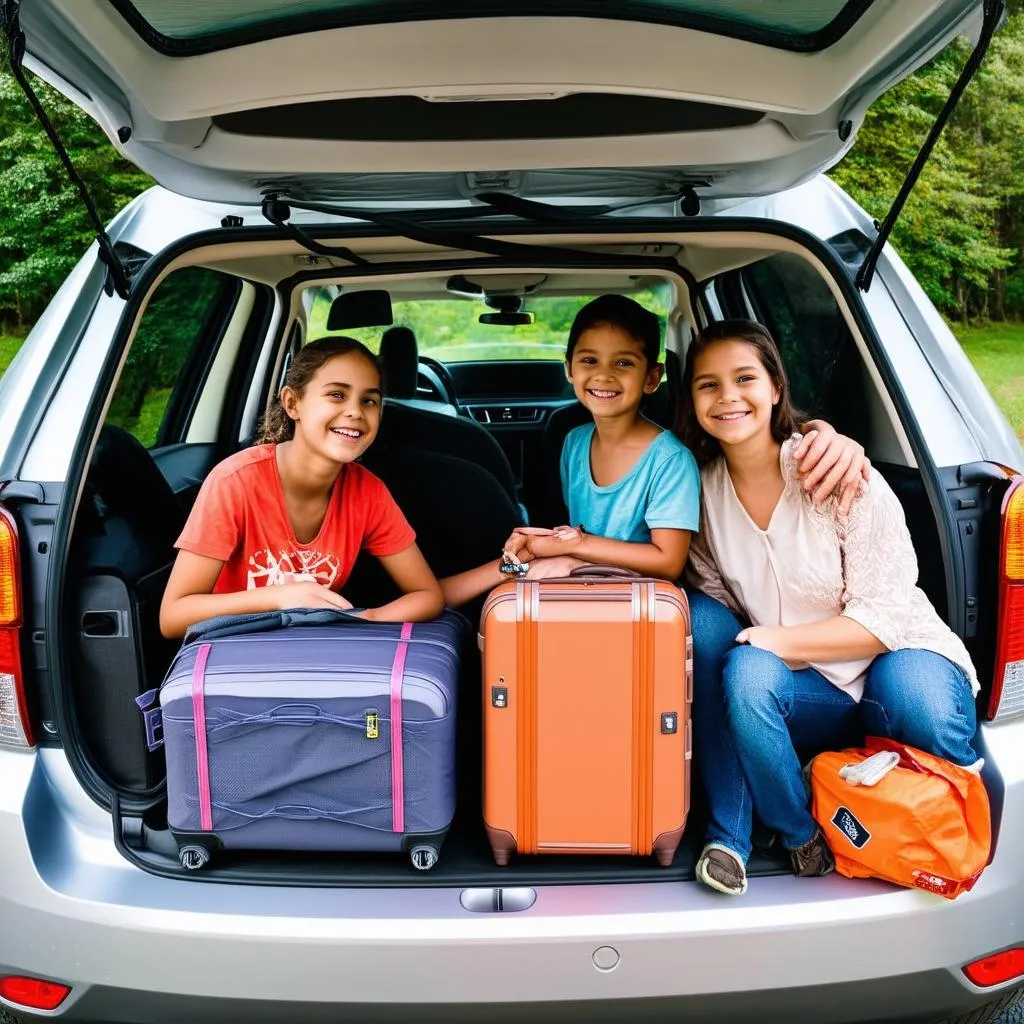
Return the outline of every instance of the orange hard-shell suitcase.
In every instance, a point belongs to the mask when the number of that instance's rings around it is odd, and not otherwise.
[[[482,612],[484,759],[484,820],[497,864],[507,864],[511,853],[655,854],[660,864],[670,865],[681,838],[689,805],[689,764],[691,753],[692,646],[688,600],[676,586],[623,571],[591,568],[584,577],[503,583],[490,594]]]

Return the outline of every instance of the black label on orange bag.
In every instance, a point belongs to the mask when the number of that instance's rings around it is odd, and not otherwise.
[[[840,806],[832,818],[832,823],[842,832],[855,848],[862,849],[871,838],[871,834],[846,807]]]

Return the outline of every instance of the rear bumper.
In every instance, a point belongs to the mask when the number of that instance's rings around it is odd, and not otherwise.
[[[689,1024],[722,1024],[729,1021],[777,1024],[800,1021],[913,1021],[929,1024],[948,1018],[951,1004],[969,1010],[944,973],[934,972],[916,977],[839,986],[827,986],[728,996],[559,1002],[457,1003],[423,1005],[346,1002],[327,1004],[203,998],[175,996],[95,986],[57,1019],[98,1024],[141,1022],[148,1024],[215,1024],[244,1021],[248,1024],[280,1024],[285,1021],[300,1021],[304,1024],[336,1023],[340,1018],[366,1024],[403,1024],[430,1022],[521,1024],[525,1021],[605,1024],[625,1021],[657,1024],[683,1019]],[[55,1015],[46,1014],[38,1016],[18,1015],[26,1022]],[[870,1019],[861,1015],[864,1011],[874,1014]]]
[[[999,989],[977,990],[961,973],[963,963],[1024,940],[1024,829],[1007,827],[1024,819],[1024,780],[1008,777],[999,855],[972,892],[953,902],[872,882],[784,877],[755,879],[743,899],[722,898],[694,882],[540,888],[533,908],[516,914],[476,914],[462,909],[459,891],[447,889],[369,890],[290,889],[193,883],[150,876],[121,859],[110,840],[110,820],[87,803],[63,803],[72,781],[61,755],[50,751],[45,756],[0,754],[0,972],[38,975],[73,985],[72,995],[53,1015],[69,1021],[274,1020],[336,1020],[339,1011],[358,1021],[490,1020],[734,1020],[836,1022],[942,1019],[998,997]],[[612,971],[595,966],[594,951],[610,945],[620,956]],[[1008,743],[1024,729],[1002,726]]]

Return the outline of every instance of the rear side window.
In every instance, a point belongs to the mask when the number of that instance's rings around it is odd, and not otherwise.
[[[236,301],[241,286],[235,278],[204,268],[184,268],[169,275],[157,288],[145,310],[112,399],[106,422],[129,431],[147,448],[183,440],[190,416]]]
[[[863,403],[855,400],[857,388],[850,386],[851,380],[859,380],[862,369],[853,338],[832,293],[816,269],[799,256],[783,253],[759,261],[738,272],[753,316],[769,328],[778,345],[786,367],[794,405],[809,415],[822,417],[850,436],[862,436],[867,425],[863,420]]]

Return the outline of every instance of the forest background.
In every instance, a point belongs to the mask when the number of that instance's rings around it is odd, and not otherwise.
[[[993,394],[1024,437],[1024,130],[1024,0],[1009,0],[1009,18],[993,40],[989,54],[956,109],[895,227],[891,240],[940,311],[946,316]],[[94,236],[85,212],[49,142],[10,75],[0,69],[0,373],[6,367],[24,337]],[[961,39],[874,104],[851,152],[829,173],[875,218],[883,217],[919,147],[954,84],[971,46]],[[37,80],[35,85],[105,222],[152,181],[118,154],[87,115]]]

